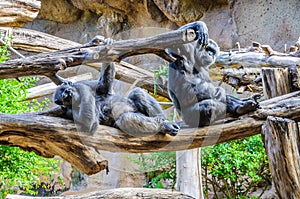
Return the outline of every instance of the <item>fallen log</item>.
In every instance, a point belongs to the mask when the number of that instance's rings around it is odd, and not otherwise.
[[[230,51],[226,52],[221,52],[219,56],[217,58],[215,63],[217,67],[226,68],[242,68],[240,67],[248,68],[252,68],[273,67],[281,67],[296,66],[300,66],[300,57],[296,57],[288,54],[284,55],[267,55],[266,53],[262,52],[257,52],[239,51],[235,51],[233,52]]]
[[[56,50],[61,50],[67,48],[74,47],[82,45],[81,44],[68,40],[57,37],[44,33],[33,30],[26,29],[22,28],[16,28],[0,27],[0,32],[7,36],[12,34],[13,41],[11,44],[15,49],[27,51],[32,52],[52,52]],[[153,72],[140,68],[126,62],[122,61],[115,64],[116,70],[116,74],[115,78],[131,84],[135,83],[135,85],[150,91],[154,93],[154,83],[153,79],[154,75]],[[167,87],[166,89],[167,84],[160,85],[161,89],[157,89],[157,94],[168,98]],[[83,64],[94,68],[98,70],[101,68],[101,64],[97,63],[85,63]]]
[[[116,199],[116,198],[121,199],[133,199],[131,198],[139,199],[154,198],[167,199],[171,198],[180,199],[190,199],[194,198],[186,194],[176,191],[170,191],[163,189],[158,189],[136,188],[118,188],[116,189],[104,190],[78,195],[68,195],[60,196],[46,197],[48,199],[80,199],[95,198]],[[35,197],[26,196],[14,195],[10,194],[5,198],[8,199],[45,199],[45,197]]]
[[[0,144],[14,146],[18,146],[27,151],[33,151],[42,156],[47,157],[60,156],[85,173],[89,175],[97,173],[105,168],[100,163],[101,157],[95,157],[94,152],[100,150],[104,150],[114,152],[125,152],[140,153],[164,151],[174,151],[198,148],[203,146],[212,145],[257,134],[261,132],[261,127],[265,120],[269,116],[279,116],[292,119],[298,119],[300,114],[300,90],[293,93],[274,98],[261,103],[261,109],[249,115],[238,118],[229,118],[223,123],[196,129],[182,129],[177,136],[173,137],[172,136],[159,134],[142,137],[134,137],[111,127],[101,125],[94,135],[85,134],[77,131],[73,121],[55,117],[32,114],[11,115],[7,114],[0,114]]]
[[[178,30],[166,33],[151,37],[129,40],[116,41],[111,44],[105,44],[105,38],[98,36],[88,43],[77,47],[72,47],[65,49],[48,53],[43,53],[24,58],[7,61],[0,64],[0,78],[14,78],[22,76],[39,75],[43,75],[51,77],[58,71],[66,68],[83,64],[99,62],[119,62],[123,59],[130,56],[151,53],[158,55],[169,61],[174,59],[169,56],[164,50],[171,45],[188,43],[197,39],[197,33],[192,29],[187,29],[185,30]]]

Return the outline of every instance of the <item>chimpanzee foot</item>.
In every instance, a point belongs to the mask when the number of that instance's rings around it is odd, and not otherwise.
[[[177,123],[173,122],[165,122],[163,126],[163,130],[162,132],[170,135],[173,136],[177,135],[178,131],[180,130],[180,126]]]
[[[244,101],[244,102],[241,106],[240,104],[236,110],[236,114],[238,115],[242,115],[256,110],[259,108],[259,104],[256,101],[250,100],[246,101]]]

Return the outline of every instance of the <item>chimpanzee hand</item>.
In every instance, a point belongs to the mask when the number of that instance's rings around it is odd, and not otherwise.
[[[197,39],[198,43],[197,44],[202,46],[199,48],[205,47],[208,43],[209,36],[208,33],[208,29],[205,23],[201,21],[197,21],[185,25],[179,28],[179,30],[189,29],[193,29],[196,33],[197,35]]]

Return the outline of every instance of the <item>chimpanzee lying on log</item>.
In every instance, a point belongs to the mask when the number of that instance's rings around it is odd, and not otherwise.
[[[78,130],[80,131],[92,133],[96,131],[99,124],[115,127],[129,134],[136,135],[149,135],[157,133],[165,133],[175,136],[179,130],[179,126],[173,122],[168,122],[165,120],[165,116],[160,106],[156,100],[142,89],[138,88],[133,89],[127,98],[112,94],[112,86],[115,74],[114,63],[109,64],[102,64],[101,73],[99,81],[82,81],[74,83],[68,82],[66,81],[56,89],[54,96],[54,102],[66,110],[64,117],[74,120]]]

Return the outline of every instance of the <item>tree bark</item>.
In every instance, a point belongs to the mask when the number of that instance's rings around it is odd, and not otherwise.
[[[265,146],[269,161],[272,178],[272,186],[275,186],[276,192],[280,198],[284,199],[287,198],[300,198],[300,162],[299,151],[300,147],[299,134],[299,128],[297,123],[293,120],[277,117],[268,116],[266,121],[262,127],[262,136]],[[299,79],[297,79],[299,76],[297,72],[292,70],[279,68],[262,68],[262,75],[263,89],[265,98],[271,98],[289,93],[295,88],[295,83],[298,84]]]
[[[287,54],[269,55],[263,52],[236,51],[234,52],[228,51],[230,52],[221,52],[221,54],[217,57],[216,62],[216,66],[218,67],[229,68],[227,67],[234,68],[253,68],[272,67],[272,68],[276,67],[283,68],[287,66],[300,66],[300,57],[298,57],[291,55]]]
[[[31,21],[36,18],[38,14],[41,7],[41,2],[37,0],[2,0],[0,6],[0,26],[19,27],[23,26],[26,23]]]
[[[193,197],[189,196],[189,195],[174,191],[170,191],[162,189],[156,189],[136,188],[119,188],[117,189],[105,190],[79,195],[62,196],[52,197],[47,197],[47,199],[85,199],[90,198],[117,199],[115,198],[122,199],[147,199],[152,198],[167,199],[171,198],[180,199],[193,199]],[[44,199],[44,197],[34,197],[15,195],[11,195],[11,194],[6,197],[6,199]]]
[[[300,152],[300,141],[299,128],[297,122],[288,119],[284,119],[279,117],[273,117],[269,116],[262,128],[262,133],[268,157],[274,186],[279,197],[283,199],[287,199],[288,198],[293,199],[300,198]]]
[[[177,151],[176,154],[176,190],[190,195],[197,199],[204,199],[202,185],[201,164],[201,148],[197,148],[195,149],[181,151]]]
[[[278,96],[286,94],[291,92],[292,90],[290,73],[288,68],[263,68],[262,71],[262,76],[263,90],[265,98],[268,99]]]
[[[47,53],[43,53],[21,59],[10,60],[0,64],[0,78],[14,78],[22,76],[39,75],[44,75],[51,77],[58,71],[66,68],[83,64],[99,62],[119,62],[123,59],[130,56],[142,54],[153,53],[158,55],[169,61],[174,59],[169,56],[165,51],[165,49],[175,44],[177,45],[187,43],[197,39],[196,32],[190,28],[185,30],[178,30],[162,34],[152,37],[129,40],[116,41],[111,44],[106,44],[106,43],[103,37],[96,37],[89,43],[80,46]]]
[[[261,127],[267,116],[280,116],[292,119],[298,119],[300,114],[300,91],[276,98],[271,99],[261,103],[261,109],[249,115],[238,118],[229,118],[223,123],[217,125],[209,126],[197,129],[182,129],[177,136],[173,136],[159,134],[155,135],[140,137],[132,137],[114,128],[101,125],[94,135],[90,135],[83,133],[77,131],[73,121],[55,117],[32,114],[11,115],[7,114],[0,114],[0,144],[7,145],[18,146],[27,151],[33,151],[42,156],[47,157],[60,156],[67,161],[80,170],[89,175],[94,174],[106,168],[105,165],[100,165],[102,158],[95,155],[98,150],[102,150],[114,152],[125,152],[140,153],[166,151],[174,151],[198,148],[202,146],[212,145],[257,134],[261,132]]]

